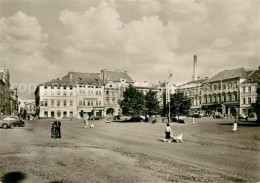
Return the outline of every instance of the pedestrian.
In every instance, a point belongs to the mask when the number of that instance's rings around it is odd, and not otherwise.
[[[237,124],[236,120],[233,124],[233,129],[232,130],[235,134],[237,130]]]
[[[88,118],[89,120],[89,115],[87,114],[85,114],[84,117],[84,124],[83,128],[88,128],[89,127]]]
[[[165,137],[164,142],[167,142],[165,141],[171,142],[171,137],[172,131],[169,123],[167,123],[165,130]]]
[[[56,119],[52,125],[51,136],[53,138],[61,138],[61,122],[57,120]]]

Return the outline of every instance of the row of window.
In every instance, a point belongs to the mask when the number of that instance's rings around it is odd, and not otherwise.
[[[49,101],[45,100],[47,101],[42,101],[41,104],[41,106],[48,107],[73,107],[74,103],[74,101],[72,100],[68,101],[66,100],[62,101],[60,100],[54,101],[56,100],[51,100],[49,104]]]
[[[51,91],[51,96],[62,96],[67,96],[67,93],[66,91],[62,92],[62,93],[59,91],[56,92],[56,95],[55,94],[55,92],[53,91]],[[48,92],[46,90],[44,93],[44,96],[48,96]],[[69,93],[68,97],[69,96],[73,96],[73,92],[69,92]]]
[[[102,104],[102,102],[100,101],[87,100],[89,101],[82,100],[84,101],[79,101],[79,106],[101,106]]]
[[[112,100],[109,99],[111,98],[106,98],[106,104],[116,104],[116,98],[112,98]]]
[[[212,90],[219,90],[223,89],[224,90],[233,88],[237,88],[237,82],[233,82],[235,83],[230,83],[222,84],[221,86],[221,83],[212,85]],[[221,87],[222,85],[222,89]]]
[[[62,114],[62,112],[58,111],[56,114],[57,117],[69,117],[73,117],[73,111],[71,111],[69,112],[69,116],[68,116],[68,112],[67,111],[63,111],[63,116],[61,116]],[[44,111],[44,117],[50,117],[55,117],[55,111],[51,111],[50,113],[50,116],[49,116],[49,112],[48,111]]]
[[[243,87],[242,89],[242,93],[247,93],[245,92],[250,93],[252,92],[252,87],[250,86],[246,87]]]
[[[184,94],[188,96],[190,95],[194,95],[201,94],[201,90],[191,90],[193,91],[188,91]]]
[[[93,94],[101,96],[102,94],[102,92],[101,91],[97,91],[95,92],[91,90],[87,90],[89,91],[87,92],[84,90],[79,90],[79,94],[86,95],[95,95]]]
[[[80,85],[77,87],[82,88],[102,88],[102,86],[98,86],[90,85]]]
[[[73,90],[74,87],[72,86],[44,86],[44,89],[61,89],[65,90],[68,89]],[[82,88],[102,88],[102,86],[87,85],[80,85],[77,87]]]
[[[228,95],[218,96],[220,95],[209,97],[204,97],[204,99],[205,103],[220,102],[226,102],[235,101],[239,100],[237,98],[237,94],[232,94],[234,95]]]
[[[242,104],[250,104],[254,103],[255,100],[256,102],[256,98],[254,101],[254,97],[246,97],[248,98],[243,98],[242,100]]]
[[[55,89],[64,89],[64,90],[68,89],[73,90],[73,86],[68,86],[70,87],[64,86],[44,86],[44,89],[50,89],[48,88]]]

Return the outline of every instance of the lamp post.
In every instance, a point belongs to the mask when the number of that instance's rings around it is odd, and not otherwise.
[[[170,115],[171,117],[170,110],[170,89],[169,91],[170,85],[170,78],[171,78],[173,74],[172,73],[169,75],[168,82],[167,92],[168,106],[168,122],[170,122]]]
[[[13,101],[11,99],[10,103],[10,107],[11,117],[12,115],[12,103]]]

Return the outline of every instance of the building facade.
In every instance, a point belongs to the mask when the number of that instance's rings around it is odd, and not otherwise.
[[[75,117],[77,116],[77,112],[76,97],[77,87],[69,80],[63,80],[57,79],[42,84],[38,86],[35,92],[35,94],[36,100],[35,98],[36,106],[36,115],[40,117],[62,118],[71,117]]]
[[[203,82],[204,82],[208,79],[202,79],[196,78],[198,79],[187,83],[183,85],[178,86],[178,91],[184,93],[184,95],[185,95],[191,99],[191,114],[197,114],[197,113],[201,114],[202,112],[202,106],[203,86]]]
[[[260,67],[258,70],[248,71],[248,77],[245,81],[240,84],[240,114],[247,115],[250,117],[255,117],[256,119],[256,114],[252,108],[252,103],[255,103],[257,98],[257,90],[258,84],[260,81]]]
[[[1,115],[17,115],[18,111],[18,106],[19,106],[18,102],[18,98],[17,89],[11,89],[10,86],[10,74],[8,68],[4,67],[0,67],[0,105]]]
[[[117,115],[121,113],[121,110],[119,104],[119,100],[123,100],[123,93],[125,90],[129,85],[134,83],[133,79],[129,76],[127,72],[115,71],[104,70],[106,69],[102,70],[101,71],[101,79],[104,84],[104,115],[110,114]]]
[[[38,86],[35,92],[36,102],[36,114],[40,117],[73,117],[82,118],[86,113],[90,116],[100,116],[107,115],[107,113],[112,113],[116,116],[120,112],[120,108],[118,102],[121,98],[122,100],[123,92],[128,85],[133,82],[129,75],[125,72],[102,70],[101,73],[90,73],[70,72],[65,76],[60,79],[53,80],[49,82],[44,83]]]
[[[252,111],[251,104],[256,101],[257,93],[256,94],[257,83],[260,77],[259,70],[255,70],[249,71],[243,68],[239,68],[237,69],[225,70],[208,79],[209,78],[195,80],[180,86],[178,86],[178,91],[182,92],[191,99],[191,113],[199,113],[208,116],[212,116],[221,115],[224,117],[229,117],[236,116],[244,114],[249,115],[252,117],[255,117],[255,115]]]

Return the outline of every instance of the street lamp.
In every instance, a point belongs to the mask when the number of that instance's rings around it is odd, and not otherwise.
[[[11,117],[12,115],[12,102],[14,101],[10,101],[10,107]]]
[[[168,98],[167,96],[168,100],[168,122],[170,122],[170,115],[171,117],[170,110],[170,90],[169,92],[170,84],[170,79],[173,75],[172,72],[169,76],[168,80],[168,84],[167,91],[168,89],[167,94]]]

